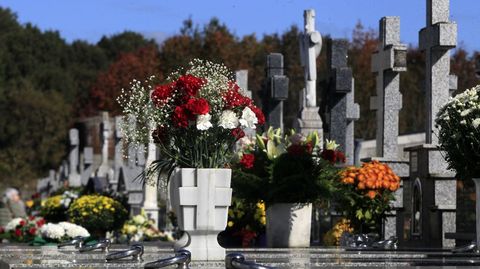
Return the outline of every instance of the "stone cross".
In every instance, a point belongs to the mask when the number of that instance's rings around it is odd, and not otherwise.
[[[99,178],[107,178],[109,174],[110,170],[110,168],[108,164],[108,157],[109,159],[108,152],[108,143],[110,135],[111,129],[108,112],[103,112],[101,113],[102,117],[101,131],[102,151],[102,159],[100,167],[98,168],[96,172],[96,176]]]
[[[338,40],[330,40],[328,43],[327,54],[330,77],[330,81],[327,96],[327,104],[329,128],[329,136],[330,140],[335,140],[340,146],[340,150],[344,152],[347,158],[347,165],[354,165],[354,121],[359,119],[359,108],[358,104],[354,103],[354,80],[352,76],[352,70],[347,65],[349,40],[341,39]]]
[[[83,162],[81,166],[81,170],[80,172],[81,178],[81,182],[82,186],[86,186],[92,174],[93,170],[93,148],[91,147],[85,147],[83,150]]]
[[[299,39],[300,55],[301,63],[304,68],[305,87],[301,92],[299,97],[300,103],[299,115],[293,124],[297,131],[305,135],[313,131],[319,132],[320,144],[323,145],[323,123],[319,113],[319,108],[316,102],[316,59],[320,53],[322,45],[322,38],[319,32],[315,30],[315,10],[304,10],[304,32],[300,34]]]
[[[123,139],[123,134],[121,128],[123,117],[121,116],[116,116],[115,119],[115,124],[114,141],[115,145],[114,166],[114,176],[110,181],[110,188],[115,191],[119,190],[118,189],[118,186],[119,178],[123,164],[123,142],[122,137]]]
[[[427,20],[426,27],[421,30],[419,34],[419,45],[421,50],[425,51],[426,73],[425,72],[426,110],[427,119],[426,124],[426,142],[434,145],[438,144],[438,131],[435,126],[435,118],[440,108],[447,102],[450,95],[450,49],[455,48],[457,39],[457,24],[449,21],[449,0],[427,0]]]
[[[398,142],[399,128],[399,112],[402,107],[402,95],[400,91],[400,72],[404,72],[408,69],[406,59],[407,49],[406,45],[400,43],[400,17],[383,17],[380,21],[380,27],[379,42],[377,50],[372,56],[371,69],[376,75],[376,96],[371,98],[371,109],[376,110],[377,129],[376,130],[376,156],[391,160],[395,160],[399,158]]]
[[[246,70],[239,70],[235,72],[236,83],[241,89],[242,94],[247,97],[252,98],[252,93],[248,88],[248,70],[244,69]]]
[[[267,120],[269,125],[275,128],[280,128],[283,132],[283,101],[288,98],[288,91],[289,79],[284,74],[284,70],[283,55],[279,53],[271,53],[267,56],[266,77],[267,75],[265,94],[266,92],[268,102],[267,105]]]
[[[157,174],[145,180],[149,181],[145,185],[144,198],[143,207],[145,211],[149,218],[154,220],[156,225],[158,225],[159,211],[157,199],[158,187],[158,174]],[[158,159],[157,152],[157,147],[154,142],[152,136],[150,135],[148,144],[147,149],[147,157],[145,167],[147,170],[151,164]],[[149,129],[153,131],[155,127],[153,124],[150,124]]]
[[[301,63],[304,68],[305,88],[306,89],[305,100],[307,107],[316,107],[316,78],[317,74],[316,63],[316,59],[320,53],[322,45],[322,38],[319,32],[315,30],[315,10],[311,9],[304,11],[304,33],[300,33],[300,47]]]
[[[79,133],[77,129],[70,129],[69,132],[70,148],[69,157],[69,173],[68,178],[69,186],[72,187],[77,187],[81,186],[81,178],[79,172]]]

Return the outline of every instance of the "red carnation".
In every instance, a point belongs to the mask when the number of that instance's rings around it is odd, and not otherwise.
[[[231,133],[233,137],[237,140],[241,139],[242,138],[245,136],[245,132],[240,128],[234,128],[236,129],[232,129]]]
[[[194,115],[204,115],[208,113],[209,113],[210,108],[208,102],[203,98],[194,99],[192,98],[191,100],[190,98],[185,106],[186,110],[187,109]]]
[[[23,232],[19,229],[16,229],[15,232],[15,236],[20,237],[21,237],[22,233]]]
[[[29,232],[31,235],[35,235],[36,231],[36,229],[37,228],[33,227],[29,229]]]
[[[200,89],[206,82],[206,80],[201,78],[196,77],[190,74],[182,76],[177,80],[176,85],[177,89],[178,89],[182,92],[186,93],[187,96],[195,96]]]
[[[174,83],[170,83],[172,84],[162,85],[156,86],[154,90],[151,95],[151,98],[155,105],[158,106],[162,105],[165,100],[167,100],[167,98],[171,96],[173,89],[175,84]]]
[[[32,221],[36,218],[34,216],[30,216],[27,218],[31,221]]]
[[[173,122],[175,126],[184,128],[188,127],[188,115],[186,110],[181,106],[177,106],[174,111],[173,116]]]
[[[336,155],[334,150],[333,150],[326,149],[322,151],[321,156],[324,159],[328,161],[333,164],[336,162]]]
[[[253,168],[255,158],[253,154],[244,154],[241,159],[240,162],[241,165],[247,169],[249,169]]]
[[[339,151],[336,151],[336,157],[339,163],[340,162],[344,163],[346,162],[346,158],[343,152]]]
[[[238,90],[230,89],[225,93],[223,97],[226,109],[231,109],[237,107],[242,107],[249,106],[252,104],[252,100],[248,97],[244,96],[237,91]]]
[[[22,226],[23,227],[26,223],[26,221],[25,220],[21,220],[19,223],[21,227]]]
[[[43,219],[41,219],[36,222],[37,227],[41,227],[45,224],[45,220]]]
[[[263,125],[265,122],[265,117],[261,109],[257,107],[254,105],[250,105],[249,107],[255,114],[258,120],[258,124],[261,125]]]

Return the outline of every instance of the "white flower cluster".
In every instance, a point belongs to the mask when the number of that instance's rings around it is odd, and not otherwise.
[[[46,223],[48,224],[43,225],[41,229],[41,233],[44,238],[58,240],[65,236],[65,229],[61,226],[57,224],[50,223]]]
[[[219,122],[219,126],[225,129],[234,129],[240,126],[244,129],[248,128],[252,129],[256,129],[256,124],[258,124],[258,119],[253,111],[249,107],[245,107],[242,112],[241,118],[238,118],[236,113],[231,110],[224,110],[220,116]],[[208,114],[204,115],[199,115],[197,119],[197,126],[196,124],[198,130],[206,130],[214,126],[212,124],[210,121],[212,117]]]
[[[64,229],[65,233],[65,235],[71,238],[78,237],[76,236],[88,237],[90,236],[89,232],[84,228],[81,226],[68,222],[60,222],[58,225],[62,227]]]
[[[60,204],[65,208],[69,208],[71,202],[76,199],[78,198],[78,194],[73,192],[67,191],[65,191],[62,196],[61,201],[60,199]]]
[[[19,226],[21,221],[25,219],[19,218],[15,218],[10,221],[9,221],[5,227],[5,231],[7,232],[15,230],[16,227]]]

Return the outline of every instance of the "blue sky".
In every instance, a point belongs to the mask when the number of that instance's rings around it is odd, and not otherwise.
[[[343,38],[350,38],[353,27],[359,20],[367,27],[378,29],[378,20],[383,16],[401,16],[401,38],[404,43],[416,45],[418,41],[418,32],[426,23],[425,12],[426,0],[289,0],[130,0],[0,0],[0,6],[9,8],[17,14],[21,23],[31,22],[44,30],[49,29],[58,30],[67,41],[82,39],[93,43],[98,41],[102,35],[111,35],[129,29],[160,40],[178,32],[184,20],[190,16],[195,23],[202,25],[215,16],[228,26],[238,36],[254,33],[260,38],[264,33],[282,32],[293,24],[303,26],[303,9],[314,8],[317,14],[316,27],[323,34],[330,34],[334,37]],[[457,40],[469,51],[480,50],[480,0],[451,0],[451,19],[457,22],[459,31]]]

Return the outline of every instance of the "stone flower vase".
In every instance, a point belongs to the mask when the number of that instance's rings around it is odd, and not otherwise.
[[[312,204],[310,203],[305,204],[293,203],[277,203],[267,207],[266,214],[266,227],[267,247],[289,248],[304,247],[309,247],[310,245],[311,224],[312,212]]]
[[[189,250],[192,255],[192,260],[203,261],[220,260],[224,261],[226,253],[224,248],[219,245],[217,237],[220,232],[226,229],[228,214],[228,208],[231,204],[232,190],[230,187],[231,183],[231,169],[210,169],[178,168],[172,175],[170,182],[170,197],[172,207],[176,214],[178,222],[179,229],[185,232],[185,236],[178,241],[174,246],[175,250],[183,248]]]
[[[478,178],[472,178],[475,184],[476,198],[476,239],[477,249],[480,245],[480,177]]]

